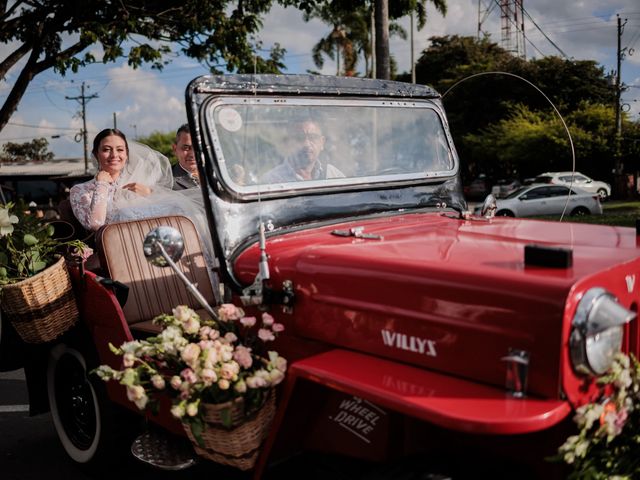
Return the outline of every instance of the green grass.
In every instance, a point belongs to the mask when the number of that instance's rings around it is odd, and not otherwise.
[[[635,227],[637,218],[640,218],[640,201],[611,201],[603,203],[603,215],[594,215],[566,217],[566,221],[581,223],[597,224],[614,226]],[[534,218],[549,220],[558,220],[558,216],[539,216]]]

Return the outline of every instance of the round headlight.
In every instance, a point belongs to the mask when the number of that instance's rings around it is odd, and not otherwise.
[[[610,368],[615,354],[621,350],[624,325],[634,319],[636,314],[620,305],[612,294],[601,288],[592,288],[586,292],[579,303],[573,320],[570,341],[570,349],[572,362],[575,370],[580,373],[585,374],[599,375],[603,374]]]

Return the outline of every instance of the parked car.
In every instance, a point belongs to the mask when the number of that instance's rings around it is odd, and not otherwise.
[[[585,215],[602,215],[602,207],[600,201],[600,197],[596,194],[589,193],[576,188],[569,189],[568,187],[557,185],[542,185],[534,184],[517,190],[505,198],[497,200],[497,206],[496,215],[501,216],[521,217],[547,215],[560,215],[564,210],[570,216]]]
[[[521,184],[519,180],[511,178],[509,179],[499,179],[493,187],[492,186],[491,193],[497,198],[503,198],[507,196],[521,187]]]
[[[549,183],[568,186],[573,186],[592,193],[597,193],[600,197],[601,201],[607,200],[611,194],[611,188],[610,184],[600,181],[594,180],[578,172],[565,171],[567,172],[547,172],[537,176],[534,181],[534,183]]]
[[[640,299],[640,253],[634,229],[469,214],[460,181],[460,167],[439,94],[427,86],[370,79],[307,75],[232,75],[201,77],[191,82],[186,91],[187,112],[198,161],[201,195],[226,302],[244,303],[248,317],[267,311],[287,329],[277,338],[277,350],[290,364],[279,394],[274,422],[261,450],[254,479],[280,460],[308,450],[397,465],[385,478],[427,478],[429,472],[459,478],[563,478],[563,466],[545,461],[573,430],[575,409],[595,397],[595,380],[606,372],[619,350],[640,354],[635,311]],[[50,410],[66,453],[78,464],[98,461],[116,424],[107,418],[114,404],[134,410],[124,388],[114,383],[104,385],[88,373],[100,363],[120,368],[120,360],[108,347],[145,335],[153,326],[149,319],[180,301],[197,308],[194,298],[171,271],[147,265],[141,245],[145,232],[158,225],[172,225],[182,232],[186,255],[177,263],[185,275],[195,280],[209,303],[215,297],[193,225],[184,217],[164,217],[107,225],[97,237],[103,268],[95,272],[71,268],[81,318],[70,332],[35,350],[28,373],[31,404]],[[153,444],[168,448],[186,432],[162,407],[157,415],[146,415],[155,432],[172,432],[167,441]],[[321,157],[307,180],[298,172],[299,146],[312,143]],[[8,352],[32,351],[3,334],[0,358],[20,358]],[[292,135],[300,121],[312,119],[321,131]],[[168,456],[157,448],[150,456],[171,467]],[[291,166],[292,177],[266,181],[282,173]],[[122,294],[122,283],[129,287],[128,301]]]

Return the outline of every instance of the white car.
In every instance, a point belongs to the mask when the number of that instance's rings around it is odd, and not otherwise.
[[[600,197],[600,201],[605,201],[611,194],[611,186],[607,183],[600,181],[594,180],[578,172],[564,171],[566,172],[547,172],[539,175],[535,178],[534,183],[549,183],[567,186],[573,186],[585,191],[592,193],[597,193]],[[573,176],[573,183],[572,180],[572,174]]]
[[[602,214],[602,208],[599,195],[586,192],[575,188],[571,189],[571,195],[567,186],[553,185],[544,185],[536,184],[523,187],[514,192],[504,199],[497,200],[497,208],[496,215],[518,217],[545,215],[561,215],[569,197],[566,213],[570,216],[596,214]]]

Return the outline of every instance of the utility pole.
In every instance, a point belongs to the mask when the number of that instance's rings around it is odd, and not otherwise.
[[[410,35],[411,47],[411,73],[412,83],[415,84],[416,82],[416,70],[414,50],[414,14],[412,10],[410,17],[410,27],[411,31]]]
[[[615,124],[614,153],[615,162],[614,173],[619,193],[626,197],[626,183],[623,174],[624,167],[622,163],[621,141],[622,133],[621,95],[623,88],[621,80],[621,70],[622,62],[626,48],[622,50],[621,42],[623,31],[626,24],[627,20],[622,23],[622,19],[617,14],[617,64],[615,84]]]
[[[81,115],[83,123],[83,127],[81,132],[80,132],[83,139],[84,161],[85,169],[85,175],[88,171],[88,143],[86,123],[86,103],[90,100],[98,97],[99,94],[85,95],[85,82],[82,82],[81,89],[81,95],[76,97],[65,96],[66,99],[71,100],[77,100],[81,105]],[[75,140],[79,142],[79,139]]]

